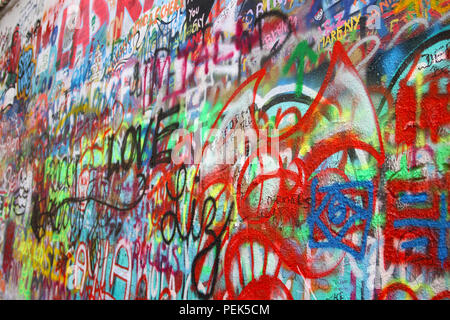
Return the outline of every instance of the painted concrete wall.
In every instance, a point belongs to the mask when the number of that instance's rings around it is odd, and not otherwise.
[[[449,2],[433,0],[335,0],[313,1],[291,0],[80,0],[64,1],[14,0],[0,12],[0,297],[6,299],[417,299],[449,298],[449,181]]]

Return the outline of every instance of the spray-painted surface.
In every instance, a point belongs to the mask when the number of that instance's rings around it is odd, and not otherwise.
[[[427,0],[310,0],[78,0],[66,1],[20,0],[0,19],[0,298],[7,299],[432,299],[450,298],[449,138],[449,1]]]

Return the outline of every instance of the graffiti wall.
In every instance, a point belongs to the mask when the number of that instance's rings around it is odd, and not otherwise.
[[[450,2],[441,0],[51,0],[19,0],[3,9],[0,25],[0,299],[346,299],[442,299],[450,297],[450,197],[449,20]]]

